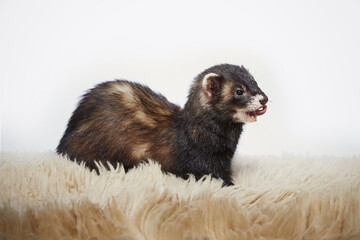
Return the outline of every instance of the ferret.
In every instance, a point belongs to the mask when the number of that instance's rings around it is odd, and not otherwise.
[[[268,98],[260,88],[249,71],[242,66],[226,64],[221,64],[209,68],[198,75],[192,83],[186,104],[182,108],[170,102],[162,95],[156,93],[146,86],[125,80],[117,80],[104,82],[97,85],[84,94],[68,123],[67,128],[57,148],[57,153],[67,156],[72,161],[82,161],[91,169],[96,169],[95,161],[102,162],[106,167],[106,161],[114,165],[120,163],[127,170],[149,159],[156,161],[161,165],[162,170],[186,179],[192,174],[198,179],[210,173],[212,177],[222,179],[224,186],[233,185],[231,163],[236,148],[245,123],[256,121],[258,116],[263,115],[267,109]]]

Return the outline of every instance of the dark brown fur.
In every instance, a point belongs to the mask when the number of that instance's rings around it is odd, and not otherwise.
[[[235,84],[247,85],[248,90],[248,98],[256,94],[262,94],[266,97],[246,69],[232,65],[219,65],[205,71],[196,78],[190,92],[188,102],[183,109],[171,103],[163,96],[155,93],[149,88],[139,84],[121,80],[105,82],[98,85],[85,94],[71,117],[64,135],[57,148],[57,152],[66,155],[72,160],[83,161],[92,169],[96,169],[95,161],[108,162],[113,164],[122,163],[126,170],[150,158],[160,163],[164,171],[173,173],[185,179],[190,172],[198,179],[205,174],[211,174],[215,177],[221,177],[227,185],[231,185],[231,159],[234,153],[244,123],[234,121],[233,116],[237,109],[245,106],[246,99],[241,103],[234,100],[233,93]],[[204,89],[203,78],[209,72],[213,72],[218,75],[209,78]]]
[[[180,111],[179,107],[166,101],[166,99],[154,93],[149,89],[141,85],[124,81],[114,81],[102,83],[83,96],[83,98],[69,122],[67,130],[58,148],[62,149],[66,148],[66,152],[70,159],[76,159],[80,161],[84,161],[89,167],[95,168],[95,160],[104,162],[111,159],[122,159],[125,168],[132,167],[147,158],[155,159],[166,169],[170,167],[169,156],[170,151],[168,142],[174,137],[172,133],[167,131],[174,120],[176,113]],[[129,93],[118,91],[120,89],[128,90],[128,86],[133,93]]]

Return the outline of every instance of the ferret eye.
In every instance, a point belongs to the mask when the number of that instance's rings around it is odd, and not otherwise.
[[[237,89],[235,93],[236,93],[237,96],[239,96],[243,95],[244,91],[241,89]]]

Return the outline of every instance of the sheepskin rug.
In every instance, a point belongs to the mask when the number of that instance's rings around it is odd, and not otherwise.
[[[221,188],[223,182],[206,177],[197,182],[192,178],[186,181],[161,172],[159,165],[152,162],[140,166],[125,173],[121,166],[107,171],[100,165],[100,176],[81,165],[77,164],[50,152],[51,153],[2,153],[0,169],[0,239],[164,239],[168,240],[177,239],[350,239],[360,240],[360,157],[346,158],[322,157],[297,157],[293,156],[273,157],[236,157],[234,180],[235,186]]]

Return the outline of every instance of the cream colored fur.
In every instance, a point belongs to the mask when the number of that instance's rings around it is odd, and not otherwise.
[[[221,188],[221,181],[204,178],[202,182],[187,181],[161,173],[159,165],[152,163],[141,166],[125,174],[122,168],[103,171],[98,175],[77,164],[51,153],[24,154],[10,154],[2,153],[0,169],[0,239],[184,239],[355,239],[360,239],[360,158],[342,158],[296,157],[292,156],[276,157],[236,158],[234,186]]]

